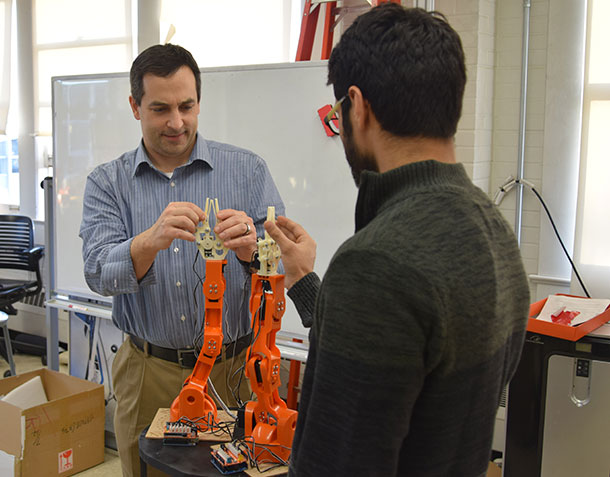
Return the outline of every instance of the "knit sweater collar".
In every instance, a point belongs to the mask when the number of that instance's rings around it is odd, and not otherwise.
[[[409,164],[381,173],[369,171],[362,172],[356,207],[356,232],[363,228],[386,207],[404,195],[415,192],[449,185],[470,186],[471,182],[462,164],[458,163],[452,164],[442,163],[435,160],[427,160]]]

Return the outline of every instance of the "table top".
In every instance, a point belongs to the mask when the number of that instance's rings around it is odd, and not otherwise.
[[[141,459],[147,464],[173,476],[180,477],[222,477],[223,474],[212,464],[210,450],[211,446],[219,443],[210,441],[199,441],[196,446],[172,446],[164,445],[162,439],[153,439],[145,438],[148,427],[140,433],[139,442],[139,450]],[[245,472],[239,472],[230,475],[236,477],[249,477]]]
[[[139,441],[139,450],[141,459],[147,464],[173,476],[182,477],[218,477],[223,475],[214,466],[211,461],[210,446],[219,443],[208,441],[199,441],[196,446],[172,446],[164,445],[162,439],[150,439],[145,437],[148,427],[140,434]],[[237,477],[247,477],[247,473],[239,472],[231,475]]]

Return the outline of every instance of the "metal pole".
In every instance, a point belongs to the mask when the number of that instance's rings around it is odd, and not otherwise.
[[[526,116],[527,94],[528,62],[530,16],[531,0],[524,0],[523,7],[523,24],[522,57],[521,92],[520,122],[519,127],[519,143],[518,157],[516,200],[515,231],[518,244],[521,245],[522,215],[523,217],[523,185],[521,182],[524,176],[525,152]]]
[[[36,187],[35,133],[36,129],[35,125],[34,84],[34,74],[32,58],[33,44],[33,26],[32,22],[33,0],[23,0],[16,3],[17,37],[17,55],[19,86],[19,132],[18,140],[19,162],[19,182],[20,190],[19,197],[20,201],[19,208],[21,214],[36,217],[36,194],[31,194],[31,190]]]
[[[55,289],[55,265],[54,260],[55,254],[54,231],[54,210],[53,203],[54,199],[53,188],[53,181],[52,177],[46,177],[42,182],[41,186],[44,190],[45,202],[45,246],[46,262],[45,285],[45,302],[50,300]],[[54,307],[47,306],[45,307],[46,313],[47,343],[47,367],[52,370],[59,371],[58,326],[58,310]]]

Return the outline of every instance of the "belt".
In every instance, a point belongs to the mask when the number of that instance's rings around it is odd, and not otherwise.
[[[147,354],[161,359],[179,364],[182,368],[193,368],[197,360],[198,356],[193,348],[175,349],[157,346],[131,334],[128,335],[135,346],[142,351]],[[243,336],[236,341],[223,345],[225,358],[231,358],[239,354],[250,345],[252,336],[253,335],[249,334]],[[215,362],[221,361],[223,357],[222,351],[217,357]]]

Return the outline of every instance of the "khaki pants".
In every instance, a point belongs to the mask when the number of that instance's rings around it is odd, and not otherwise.
[[[138,477],[140,473],[138,439],[143,429],[150,424],[159,408],[169,408],[179,393],[185,380],[192,373],[192,369],[182,368],[177,364],[146,355],[133,344],[130,339],[126,339],[118,351],[113,362],[112,371],[113,385],[117,401],[114,419],[115,434],[123,473],[127,477]],[[219,395],[228,406],[233,407],[237,404],[230,390],[238,384],[240,373],[235,373],[245,361],[247,349],[236,356],[216,363],[212,369],[210,377]],[[249,384],[244,375],[240,385],[239,396],[243,402],[249,400],[250,392]],[[148,476],[166,475],[149,467]]]

